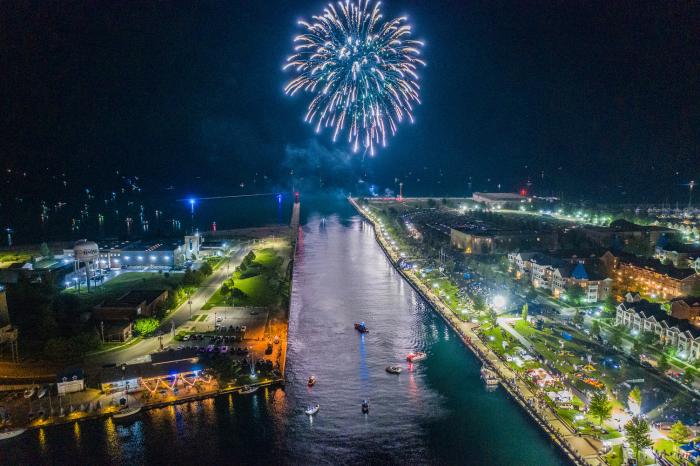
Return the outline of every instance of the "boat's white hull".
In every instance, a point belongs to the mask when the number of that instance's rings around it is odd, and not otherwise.
[[[307,409],[305,412],[305,414],[310,416],[314,415],[319,411],[320,407],[318,406],[315,407],[311,409]]]
[[[8,440],[16,437],[24,433],[28,429],[20,428],[16,428],[18,429],[13,429],[4,431],[0,431],[0,441],[4,440]]]
[[[141,411],[141,407],[135,407],[133,408],[129,408],[125,409],[113,414],[113,418],[116,419],[124,419],[133,416],[137,414]]]

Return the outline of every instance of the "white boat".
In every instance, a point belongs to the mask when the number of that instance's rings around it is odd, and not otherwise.
[[[319,411],[320,407],[321,406],[318,404],[314,405],[309,405],[305,411],[305,414],[310,416],[314,415]]]
[[[8,428],[0,430],[0,441],[4,440],[8,440],[12,438],[16,437],[24,433],[28,429],[24,428]]]
[[[256,386],[250,386],[246,385],[241,389],[239,390],[239,394],[245,395],[246,394],[251,394],[257,391],[258,387]]]
[[[37,395],[39,399],[43,398],[48,392],[49,388],[49,386],[44,386],[39,390],[38,395]]]
[[[112,415],[114,419],[122,419],[130,417],[140,412],[142,408],[139,406],[135,406],[131,407],[127,406]]]
[[[386,369],[387,372],[393,374],[399,374],[402,372],[402,368],[398,366],[387,366]]]
[[[427,358],[427,354],[424,352],[419,352],[421,351],[417,352],[412,352],[407,355],[407,361],[414,363],[417,362],[424,360]]]
[[[31,398],[34,394],[36,390],[35,386],[25,390],[23,394],[24,398],[27,399]]]
[[[486,385],[493,386],[498,385],[500,381],[496,373],[490,369],[482,366],[481,373],[481,378],[485,381]]]

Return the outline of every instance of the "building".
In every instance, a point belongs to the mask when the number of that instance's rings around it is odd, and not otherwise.
[[[58,375],[57,380],[57,391],[59,396],[63,396],[67,394],[81,391],[85,389],[85,377],[81,368],[68,368]]]
[[[633,255],[621,253],[612,254],[609,250],[601,258],[606,264],[611,273],[617,287],[626,290],[637,291],[651,297],[672,298],[700,294],[700,275],[694,269],[686,268],[677,268],[672,265],[660,263],[659,259],[638,257]]]
[[[660,244],[655,247],[655,257],[665,263],[669,263],[678,268],[693,268],[696,270],[700,270],[700,245],[674,242],[670,242],[664,245]]]
[[[124,342],[129,340],[133,335],[133,322],[129,320],[120,320],[116,321],[100,321],[100,328],[101,338],[106,342]]]
[[[159,306],[164,306],[168,296],[168,290],[132,290],[113,300],[107,300],[98,305],[93,308],[93,319],[97,321],[114,321],[125,320],[132,321],[140,317],[146,317],[154,315]]]
[[[472,226],[457,226],[450,229],[450,240],[452,247],[459,249],[467,254],[486,255],[496,254],[521,249],[540,249],[544,250],[555,249],[558,245],[558,233],[553,230],[527,230],[505,229],[484,229]]]
[[[557,299],[576,287],[581,287],[583,296],[582,300],[587,303],[592,303],[604,300],[610,295],[613,281],[603,273],[597,263],[597,258],[581,258],[575,255],[565,258],[553,256],[541,253],[524,253],[514,252],[507,255],[512,270],[518,279],[526,277],[534,287],[549,290]]]
[[[658,226],[645,226],[632,223],[622,219],[618,219],[610,223],[609,227],[584,226],[579,229],[588,239],[598,246],[606,248],[614,248],[619,249],[636,241],[642,244],[645,244],[652,248],[663,238],[672,239],[679,233],[677,231],[669,228]]]
[[[623,302],[616,307],[616,320],[615,324],[629,329],[631,333],[638,335],[642,333],[653,333],[661,344],[676,349],[679,357],[695,361],[700,355],[700,329],[688,320],[676,318],[669,314],[657,303],[653,303],[644,300],[634,303]]]
[[[157,353],[152,356],[152,361],[138,364],[127,364],[103,369],[100,375],[100,388],[104,394],[127,391],[129,392],[146,391],[153,393],[159,390],[164,389],[172,391],[193,386],[197,382],[211,383],[212,378],[203,373],[203,366],[199,363],[199,359],[194,352],[185,350],[175,352]]]
[[[157,241],[137,241],[133,242],[119,241],[106,241],[98,244],[99,252],[95,262],[98,269],[116,269],[133,267],[138,268],[169,269],[181,265],[185,258],[183,243],[163,240]],[[74,254],[72,249],[64,249],[63,258],[67,261],[72,261]]]
[[[670,305],[670,312],[672,316],[678,319],[687,320],[691,321],[693,324],[698,323],[700,326],[700,298],[696,297],[684,297],[671,300]]]
[[[517,208],[520,204],[526,200],[524,197],[517,193],[488,193],[474,192],[472,196],[473,201],[484,205],[490,208]]]

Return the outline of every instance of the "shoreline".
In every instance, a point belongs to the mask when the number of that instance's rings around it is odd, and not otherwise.
[[[28,432],[76,422],[95,421],[110,418],[116,411],[115,406],[103,407],[99,412],[77,411],[60,416],[56,415],[34,420],[22,425],[14,425],[15,428],[24,429]],[[238,385],[208,390],[198,393],[187,394],[163,400],[156,400],[140,404],[140,412],[134,415],[132,420],[136,420],[141,412],[210,399],[232,394],[247,395],[238,393],[245,385]],[[281,374],[275,378],[267,378],[257,383],[248,383],[247,386],[259,389],[284,387],[286,383],[285,377],[289,320],[289,314],[291,306],[291,301],[286,301],[284,316],[285,335],[278,361]],[[292,243],[285,273],[289,273],[289,293],[291,298],[291,290],[293,282],[293,274],[296,255],[296,235],[291,236]],[[11,385],[12,389],[25,388],[27,384],[15,384]],[[32,382],[31,387],[37,384]]]
[[[468,323],[463,322],[448,308],[429,290],[425,291],[418,281],[397,265],[397,259],[391,253],[380,234],[376,223],[364,213],[353,197],[347,197],[350,203],[362,218],[369,222],[373,227],[375,239],[387,258],[394,268],[401,276],[457,334],[468,349],[486,366],[497,373],[501,379],[501,384],[513,400],[524,409],[542,430],[574,465],[600,465],[605,464],[597,454],[593,457],[585,457],[567,442],[567,438],[575,437],[572,431],[562,437],[562,433],[558,428],[556,432],[548,424],[545,418],[547,413],[538,413],[536,408],[528,403],[519,386],[514,373],[505,370],[497,355],[481,341]]]

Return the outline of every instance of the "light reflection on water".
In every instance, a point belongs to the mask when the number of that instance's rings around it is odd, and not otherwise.
[[[136,464],[219,464],[223,463],[294,464],[382,463],[415,464],[562,464],[561,457],[511,400],[501,391],[487,393],[479,377],[479,365],[440,318],[436,316],[392,268],[376,244],[371,227],[341,208],[342,215],[327,213],[325,222],[313,214],[304,226],[296,260],[289,334],[287,381],[286,388],[266,388],[247,396],[231,395],[145,412],[132,421],[116,425],[111,419],[82,423],[76,434],[69,425],[43,430],[13,445],[9,464],[45,463]],[[417,350],[428,352],[429,359],[409,366],[405,361],[406,353]],[[354,321],[365,320],[371,332],[362,336],[353,329]],[[318,414],[311,418],[302,412],[313,401],[322,405]],[[405,370],[398,377],[384,372],[388,364],[400,364]],[[369,415],[361,414],[361,401],[366,398],[372,403]],[[318,383],[310,390],[306,383],[309,376],[316,375]]]

